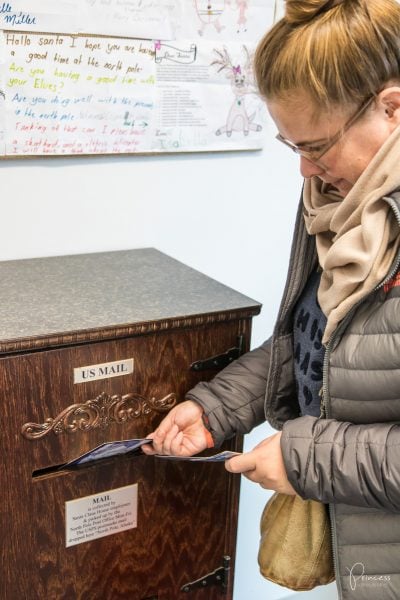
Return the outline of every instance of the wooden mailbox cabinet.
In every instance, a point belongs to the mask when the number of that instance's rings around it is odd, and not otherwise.
[[[176,402],[184,401],[185,393],[199,381],[207,379],[249,347],[251,318],[261,310],[258,303],[153,249],[136,250],[5,262],[0,263],[0,343],[1,439],[0,504],[1,555],[0,600],[185,600],[214,600],[232,597],[239,486],[239,477],[228,474],[222,464],[176,461],[143,455],[139,450],[124,456],[108,457],[73,468],[62,468],[66,463],[104,443],[147,436]],[[222,449],[241,450],[241,438],[228,440]]]

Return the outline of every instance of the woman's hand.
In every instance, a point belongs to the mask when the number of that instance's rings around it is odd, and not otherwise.
[[[141,447],[142,451],[146,454],[159,454],[179,456],[190,456],[198,453],[213,445],[211,436],[204,424],[202,419],[203,409],[200,405],[193,401],[187,400],[174,407],[161,422],[157,429],[146,437],[153,439],[152,445],[146,444]]]
[[[296,495],[295,491],[288,480],[283,460],[280,444],[281,431],[264,440],[251,451],[234,457],[224,463],[227,470],[233,473],[241,473],[250,480],[261,485],[261,487],[289,495]]]

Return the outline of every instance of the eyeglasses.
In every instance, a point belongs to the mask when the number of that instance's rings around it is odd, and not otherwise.
[[[320,158],[340,140],[348,130],[364,113],[378,94],[372,94],[361,105],[357,111],[344,125],[338,132],[325,143],[317,145],[305,144],[296,145],[279,134],[276,135],[276,139],[283,143],[290,148],[296,153],[314,162],[318,162]]]

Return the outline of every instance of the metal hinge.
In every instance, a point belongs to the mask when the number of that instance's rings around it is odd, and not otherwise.
[[[190,370],[197,371],[201,371],[211,369],[221,369],[228,365],[236,359],[243,353],[244,337],[243,335],[239,335],[237,342],[237,347],[230,348],[225,352],[221,354],[201,360],[194,362],[190,365]]]
[[[188,593],[192,591],[200,588],[204,588],[212,586],[219,586],[226,590],[228,589],[230,576],[230,556],[223,556],[223,566],[208,574],[192,582],[186,584],[182,586],[181,591]]]

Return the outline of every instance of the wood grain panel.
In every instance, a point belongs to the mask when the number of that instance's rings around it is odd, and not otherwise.
[[[224,554],[230,555],[234,564],[239,485],[239,477],[228,474],[221,464],[178,463],[139,454],[129,458],[115,458],[72,472],[55,473],[33,479],[33,472],[64,463],[104,442],[146,436],[163,417],[154,411],[125,423],[111,423],[106,427],[55,435],[52,431],[40,439],[28,440],[21,435],[21,427],[27,422],[40,423],[56,416],[72,404],[83,403],[104,393],[122,395],[135,392],[145,397],[161,398],[174,391],[181,402],[186,393],[197,381],[211,378],[216,372],[195,373],[187,368],[194,361],[224,352],[236,344],[238,334],[244,334],[248,347],[250,320],[242,320],[132,337],[109,341],[3,357],[0,361],[0,388],[2,392],[2,423],[0,442],[3,464],[0,480],[3,500],[0,506],[0,526],[2,533],[0,599],[92,600],[143,599],[170,600],[215,600],[232,597],[232,580],[226,594],[216,586],[188,593],[179,592],[182,586],[203,576],[221,566]],[[65,501],[122,487],[138,482],[138,527],[131,530],[67,548],[65,544]],[[73,384],[73,368],[134,357],[134,374],[79,384]],[[226,442],[226,449],[241,449],[241,438]]]

